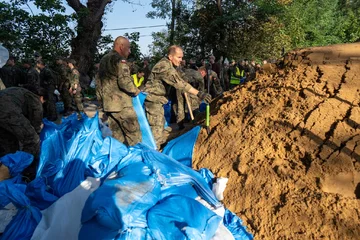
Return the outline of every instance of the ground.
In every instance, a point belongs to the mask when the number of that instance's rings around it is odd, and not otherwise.
[[[225,206],[238,215],[256,239],[359,239],[360,233],[360,43],[303,49],[291,52],[277,65],[266,65],[263,74],[258,74],[256,80],[245,84],[225,93],[222,98],[212,103],[210,135],[203,128],[195,147],[193,166],[197,169],[205,167],[210,169],[218,176],[229,178],[224,201]]]

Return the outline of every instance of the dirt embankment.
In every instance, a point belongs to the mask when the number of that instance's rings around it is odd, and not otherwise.
[[[360,43],[311,48],[292,52],[285,58],[283,69],[269,68],[273,72],[258,75],[257,79],[224,94],[224,97],[212,105],[211,132],[208,136],[205,130],[201,131],[195,150],[193,165],[197,169],[203,167],[209,168],[218,176],[230,177],[225,194],[225,205],[243,219],[244,223],[257,239],[360,239]]]

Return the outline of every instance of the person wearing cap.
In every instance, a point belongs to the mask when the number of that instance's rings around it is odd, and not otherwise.
[[[77,64],[75,60],[73,59],[68,59],[67,62],[69,68],[71,72],[70,77],[70,86],[68,90],[76,105],[78,114],[80,114],[84,113],[84,109],[82,101],[81,91],[80,82],[80,74],[76,67]]]

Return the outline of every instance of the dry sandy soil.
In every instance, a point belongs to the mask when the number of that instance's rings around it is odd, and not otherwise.
[[[193,165],[196,169],[204,167],[211,169],[217,176],[229,177],[224,202],[225,206],[238,215],[256,239],[360,239],[360,43],[311,48],[290,52],[283,60],[280,68],[273,65],[265,65],[265,73],[259,74],[255,80],[225,93],[224,97],[212,103],[211,130],[209,136],[203,128],[196,143]]]

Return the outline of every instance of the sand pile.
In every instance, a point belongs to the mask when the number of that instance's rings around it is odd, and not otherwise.
[[[269,65],[267,73],[259,74],[255,80],[224,94],[223,98],[212,105],[211,132],[208,136],[204,128],[200,134],[195,150],[193,165],[196,169],[204,167],[211,169],[217,176],[225,176],[230,178],[225,193],[225,205],[243,219],[244,223],[257,239],[360,239],[360,44],[350,44],[305,49],[290,53],[284,59],[281,70]]]

